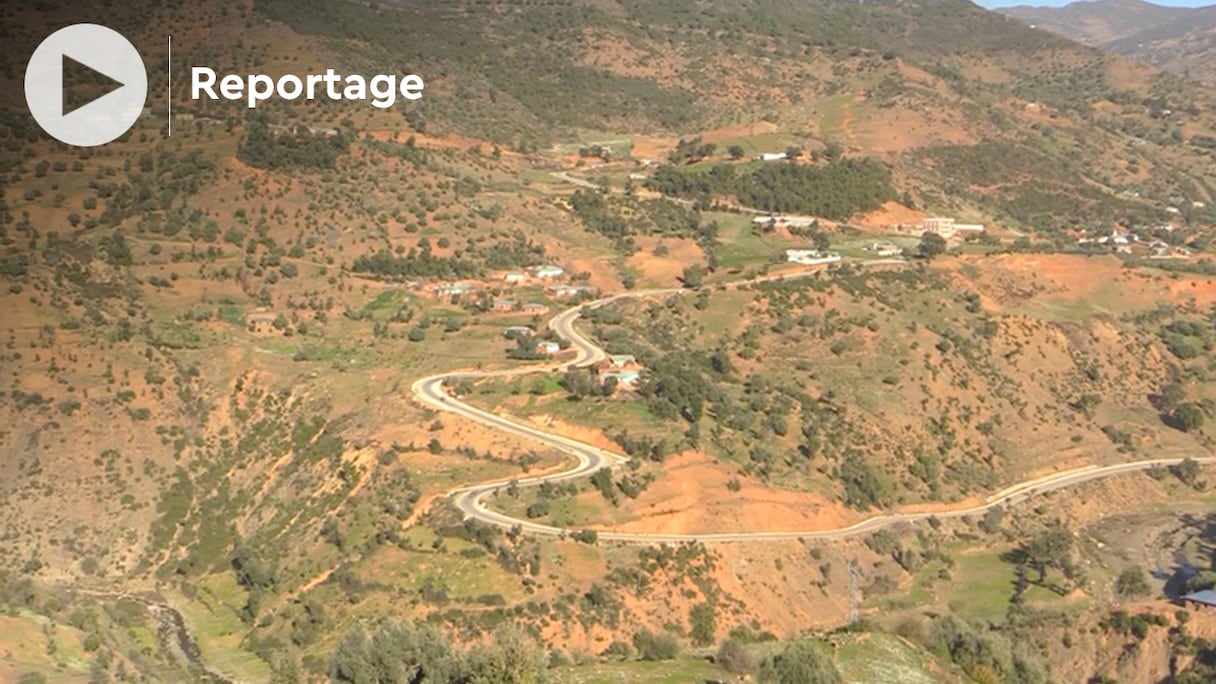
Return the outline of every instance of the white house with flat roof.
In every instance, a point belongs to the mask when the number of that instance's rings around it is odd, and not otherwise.
[[[787,262],[805,265],[817,265],[838,262],[842,261],[840,254],[833,252],[827,252],[811,249],[786,249],[786,258]]]
[[[934,233],[944,238],[950,239],[960,233],[980,233],[985,230],[985,226],[981,224],[966,224],[956,223],[954,218],[940,217],[928,217],[923,220],[921,226],[922,232]]]
[[[532,268],[532,273],[538,278],[545,279],[554,278],[562,276],[565,272],[563,268],[553,265],[545,265]]]

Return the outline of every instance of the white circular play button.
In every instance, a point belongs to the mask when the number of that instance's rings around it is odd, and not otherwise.
[[[96,146],[112,141],[125,133],[139,117],[145,104],[148,86],[145,66],[139,53],[127,39],[112,29],[100,25],[83,23],[64,27],[44,39],[31,56],[25,75],[25,93],[27,104],[35,120],[48,134],[66,144],[77,146]]]

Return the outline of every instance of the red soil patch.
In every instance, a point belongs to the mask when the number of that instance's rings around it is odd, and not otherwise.
[[[419,147],[468,149],[475,148],[480,148],[484,145],[490,145],[486,141],[459,135],[431,136],[409,131],[381,130],[367,131],[367,135],[371,138],[378,141],[387,141],[404,142],[412,136]]]
[[[674,147],[675,141],[670,138],[643,136],[635,136],[631,139],[632,143],[632,156],[641,159],[661,159],[665,158],[667,152]]]
[[[573,259],[569,263],[573,273],[579,273],[584,272],[590,274],[588,284],[605,292],[615,291],[621,288],[616,270],[607,258],[588,258]]]
[[[752,531],[758,532],[826,529],[846,526],[858,517],[838,503],[829,500],[820,494],[774,490],[746,483],[736,492],[729,490],[727,484],[733,477],[731,466],[715,463],[701,452],[686,452],[668,460],[665,466],[666,476],[653,484],[627,509],[638,518],[617,527],[620,531],[663,533],[698,533]]]
[[[780,128],[774,123],[763,121],[759,121],[754,123],[746,123],[714,129],[697,134],[706,142],[720,143],[724,141],[776,132]],[[674,148],[677,140],[669,137],[633,136],[632,141],[632,156],[641,159],[665,159],[668,152]]]
[[[704,263],[703,251],[690,239],[663,239],[651,237],[641,237],[636,239],[641,250],[629,258],[628,265],[641,273],[643,279],[664,286],[672,286],[677,285],[686,265]],[[661,242],[668,250],[668,256],[654,256],[654,248]]]
[[[888,201],[877,210],[862,215],[853,221],[854,223],[865,227],[883,228],[897,224],[910,225],[920,224],[927,214],[909,208],[895,201]]]
[[[954,269],[966,263],[979,267],[981,274],[976,281],[979,285],[990,285],[995,290],[1020,290],[1024,296],[1036,289],[1047,297],[1058,300],[1081,299],[1098,294],[1112,282],[1119,282],[1124,301],[1137,306],[1152,306],[1156,301],[1166,300],[1182,305],[1193,299],[1198,307],[1207,307],[1216,301],[1216,279],[1202,275],[1180,274],[1157,275],[1150,271],[1125,269],[1120,260],[1112,256],[1095,257],[1055,254],[1033,255],[1014,255],[1010,254],[954,260],[944,267]]]

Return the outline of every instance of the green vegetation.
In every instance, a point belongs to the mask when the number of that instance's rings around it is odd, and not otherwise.
[[[671,165],[658,168],[647,182],[647,187],[667,195],[695,200],[702,206],[709,206],[715,198],[734,197],[745,206],[775,213],[802,213],[844,221],[855,213],[876,209],[884,202],[895,198],[889,169],[873,159],[847,159],[822,166],[790,164],[767,164],[739,174],[731,165],[716,165],[706,172],[685,171]]]
[[[254,167],[271,170],[321,170],[334,168],[339,157],[348,151],[349,143],[345,133],[337,132],[332,135],[311,132],[304,127],[276,132],[264,120],[255,118],[250,121],[246,132],[237,151],[237,158]]]
[[[544,681],[547,664],[543,650],[530,638],[515,628],[505,627],[498,629],[488,645],[475,647],[466,653],[456,649],[442,633],[429,625],[389,622],[381,623],[370,636],[362,626],[354,627],[346,633],[330,657],[329,672],[332,681],[353,684],[372,684],[376,682],[426,681],[438,684],[472,682],[515,684],[536,684]]]
[[[975,681],[999,681],[1014,684],[1041,684],[1047,681],[1043,666],[1036,656],[1027,649],[1025,644],[1012,640],[1002,632],[974,625],[954,616],[948,615],[935,620],[928,640],[933,650],[943,657],[953,662]]]
[[[831,654],[821,642],[809,639],[801,639],[782,647],[781,651],[765,658],[760,664],[758,681],[767,684],[839,684],[842,679]]]

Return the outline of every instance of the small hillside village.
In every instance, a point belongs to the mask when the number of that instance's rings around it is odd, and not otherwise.
[[[491,315],[532,317],[530,325],[514,321],[503,327],[503,336],[519,345],[507,354],[513,358],[538,359],[563,354],[569,347],[538,328],[539,318],[565,305],[595,298],[599,291],[587,283],[585,276],[569,273],[561,265],[546,263],[520,269],[496,272],[479,279],[412,281],[403,285],[418,296],[440,300]],[[1189,259],[1195,252],[1169,236],[1181,237],[1181,231],[1169,223],[1138,230],[1121,225],[1111,229],[1073,232],[1078,249],[1099,250],[1158,259]],[[988,233],[985,224],[967,223],[945,216],[927,216],[914,223],[897,223],[884,226],[891,239],[877,238],[859,247],[855,242],[845,251],[860,252],[877,259],[901,259],[915,254],[915,247],[909,245],[908,238],[920,239],[927,234],[938,235],[950,249]],[[763,235],[780,229],[790,236],[814,237],[815,246],[787,248],[774,257],[787,264],[802,266],[831,266],[847,259],[841,253],[827,248],[827,242],[819,232],[821,225],[835,225],[814,216],[777,214],[752,217],[752,230]],[[614,354],[588,369],[599,386],[614,390],[635,388],[644,377],[645,367],[632,355]],[[247,331],[258,335],[273,334],[284,328],[276,312],[259,309],[245,315]],[[785,153],[762,154],[763,162],[785,159]]]

